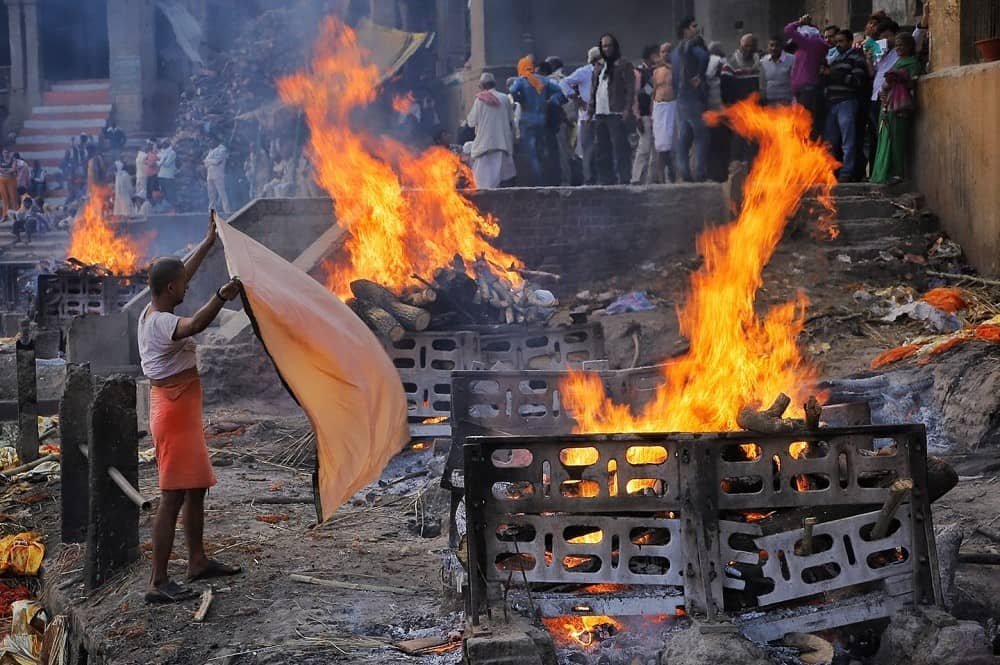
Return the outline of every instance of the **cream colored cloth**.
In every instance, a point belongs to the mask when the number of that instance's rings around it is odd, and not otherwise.
[[[220,221],[219,232],[224,246],[229,274],[240,278],[258,334],[285,383],[308,416],[316,434],[319,475],[318,481],[323,521],[327,520],[348,498],[379,476],[388,462],[408,441],[407,406],[399,375],[376,337],[356,315],[324,286],[253,239]]]

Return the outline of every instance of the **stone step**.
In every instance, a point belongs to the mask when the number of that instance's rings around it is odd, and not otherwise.
[[[915,244],[915,240],[911,237],[901,236],[882,236],[871,240],[851,243],[844,245],[831,245],[826,248],[827,257],[833,264],[838,261],[837,256],[846,255],[854,262],[877,259],[882,251],[886,251],[910,244]]]
[[[106,115],[110,113],[112,109],[112,104],[65,104],[49,106],[45,105],[37,106],[32,109],[32,114],[52,116],[58,116],[64,114],[84,114],[101,113]]]
[[[859,196],[888,195],[887,186],[879,184],[866,182],[858,182],[856,183],[839,183],[834,186],[832,191],[833,197],[848,196]],[[814,196],[819,191],[819,187],[810,189],[810,194]]]
[[[105,118],[95,117],[97,118],[51,119],[30,119],[25,122],[24,127],[30,129],[40,129],[49,130],[45,133],[53,133],[52,130],[64,130],[73,129],[79,132],[87,131],[95,133],[103,129],[105,125]]]
[[[105,79],[84,79],[82,80],[56,82],[50,87],[54,91],[73,92],[102,90],[106,90],[110,91],[111,85],[109,80]]]
[[[77,133],[54,133],[50,134],[22,134],[17,137],[16,142],[18,146],[25,144],[34,145],[64,145],[68,148],[74,139],[80,135]]]
[[[860,219],[852,219],[838,220],[839,235],[835,242],[839,245],[876,240],[885,236],[898,236],[905,237],[923,234],[934,230],[934,225],[931,220],[898,218],[862,218]]]
[[[869,196],[837,196],[834,201],[836,208],[836,219],[841,220],[869,219],[874,218],[890,218],[900,210],[888,199],[876,198]],[[816,198],[804,198],[800,207],[799,217],[810,218],[816,216],[809,211],[822,208]]]
[[[111,104],[111,98],[110,87],[102,89],[86,90],[53,90],[44,92],[42,99],[44,105],[49,106],[90,104]]]
[[[30,163],[34,160],[54,160],[61,161],[65,155],[65,149],[54,149],[34,148],[32,149],[19,149],[18,151],[23,159]]]

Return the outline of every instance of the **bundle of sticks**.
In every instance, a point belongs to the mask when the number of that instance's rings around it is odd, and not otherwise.
[[[414,274],[415,284],[396,294],[371,280],[359,279],[350,284],[353,297],[346,303],[376,333],[392,341],[399,341],[407,331],[418,332],[429,329],[452,329],[466,325],[545,323],[553,314],[558,303],[552,293],[532,285],[525,278],[557,281],[560,276],[550,273],[498,267],[481,256],[467,268],[462,258],[456,256],[450,266],[437,269],[430,280]],[[513,273],[520,277],[518,286],[503,273]]]

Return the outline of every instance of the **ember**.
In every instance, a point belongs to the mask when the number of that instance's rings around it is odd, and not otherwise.
[[[482,214],[456,190],[457,175],[473,178],[458,156],[441,147],[416,155],[400,143],[384,137],[377,138],[350,128],[351,113],[374,101],[381,77],[372,62],[370,53],[358,45],[353,29],[333,17],[327,19],[316,43],[311,69],[278,80],[278,90],[284,102],[302,106],[311,132],[311,157],[319,183],[334,199],[338,222],[350,231],[342,257],[327,263],[328,287],[342,298],[349,297],[351,281],[364,277],[397,292],[413,282],[413,275],[431,276],[437,269],[450,265],[456,255],[471,261],[481,257],[492,266],[521,267],[520,260],[493,247],[489,241],[499,235],[499,227],[495,219]],[[515,271],[505,275],[515,288],[523,281]]]
[[[611,617],[605,616],[568,616],[549,619],[543,619],[543,622],[557,640],[566,644],[577,644],[585,646],[589,646],[595,642],[601,642],[613,636],[623,629],[622,624]]]
[[[737,429],[737,413],[748,404],[769,402],[782,391],[790,391],[795,398],[793,408],[800,410],[816,378],[816,370],[802,359],[795,340],[802,329],[806,296],[776,307],[759,318],[755,310],[756,291],[762,286],[762,270],[773,254],[787,222],[810,187],[820,185],[820,199],[829,207],[834,162],[821,143],[809,139],[809,116],[800,107],[761,107],[749,100],[730,107],[724,115],[738,133],[760,143],[760,151],[745,186],[744,205],[735,223],[708,229],[699,239],[698,247],[705,259],[703,268],[692,276],[690,298],[679,310],[681,332],[691,341],[689,354],[664,367],[665,384],[643,412],[635,416],[627,405],[615,405],[606,396],[598,376],[576,372],[562,385],[567,408],[574,413],[578,432],[703,431]]]
[[[88,201],[73,224],[68,255],[84,264],[102,266],[115,275],[134,275],[137,271],[144,249],[131,238],[116,231],[105,219],[105,209],[110,196],[110,191],[107,187],[95,186],[90,189]]]

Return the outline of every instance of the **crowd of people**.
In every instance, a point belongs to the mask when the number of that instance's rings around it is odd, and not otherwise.
[[[2,200],[2,214],[0,222],[11,222],[15,243],[28,242],[37,234],[46,233],[52,229],[51,211],[45,204],[44,198],[47,174],[46,170],[37,159],[30,165],[19,154],[5,147],[0,152],[0,200]]]
[[[832,25],[819,29],[808,14],[788,24],[781,35],[772,36],[763,51],[755,34],[744,34],[733,54],[726,54],[719,42],[705,43],[697,20],[688,16],[677,26],[676,41],[646,46],[635,64],[624,58],[616,36],[605,33],[587,53],[586,64],[566,74],[562,59],[551,56],[540,62],[528,54],[517,63],[517,76],[507,80],[507,93],[499,92],[494,74],[487,72],[480,77],[480,90],[462,127],[469,135],[463,146],[478,187],[639,184],[727,179],[731,161],[751,162],[756,148],[721,124],[710,128],[704,119],[707,111],[719,110],[756,95],[764,105],[800,105],[811,115],[813,136],[825,140],[840,164],[838,181],[894,182],[906,178],[915,108],[914,85],[923,68],[919,55],[927,40],[927,3],[914,31],[905,31],[882,10],[872,15],[861,34]]]

